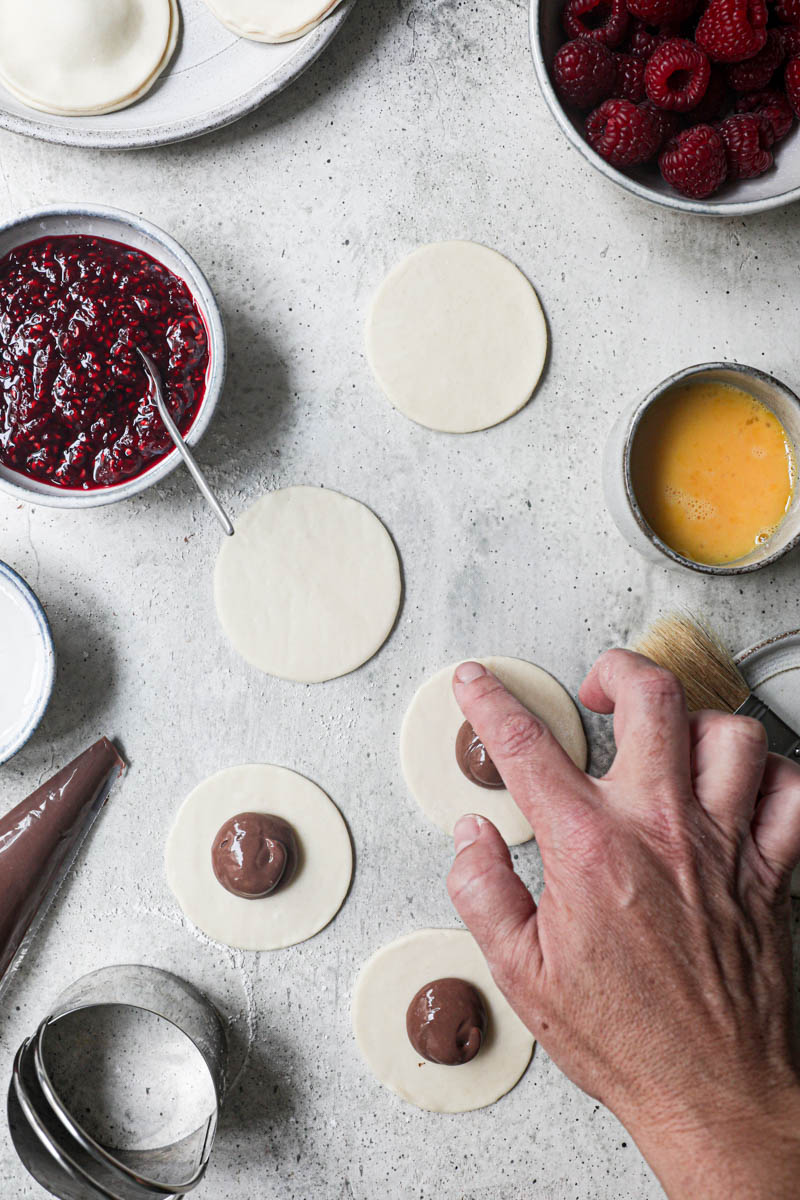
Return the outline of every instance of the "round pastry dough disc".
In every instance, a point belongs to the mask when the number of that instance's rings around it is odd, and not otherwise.
[[[393,268],[377,292],[368,317],[366,339],[367,356],[380,385],[395,408],[418,423],[438,431],[464,433],[483,429],[502,422],[526,405],[541,376],[547,353],[547,324],[535,291],[521,271],[500,253],[469,241],[450,241],[421,247]]]
[[[353,992],[352,1013],[355,1036],[362,1055],[379,1081],[419,1108],[437,1112],[459,1113],[490,1105],[513,1088],[527,1068],[533,1052],[534,1039],[495,985],[483,956],[470,933],[462,930],[421,930],[402,937],[377,951],[361,970]],[[453,1068],[422,1060],[408,1040],[405,1022],[407,1008],[417,991],[427,983],[442,977],[460,977],[479,989],[488,1011],[487,1039],[472,1061]]]
[[[235,537],[225,539],[216,564],[215,597],[219,617],[227,636],[245,659],[268,674],[303,682],[319,682],[346,674],[367,661],[380,648],[394,625],[401,599],[401,577],[396,550],[384,526],[363,504],[335,492],[313,487],[293,487],[271,493],[258,501],[237,520]]]
[[[419,688],[406,713],[400,735],[401,764],[407,785],[427,816],[446,833],[452,834],[456,821],[466,813],[481,813],[494,823],[508,844],[524,843],[534,835],[531,827],[507,791],[482,788],[466,778],[459,768],[455,754],[456,735],[464,720],[452,691],[453,673],[458,662],[440,671]],[[580,769],[586,769],[587,745],[580,717],[574,702],[560,683],[540,667],[520,659],[504,657],[489,657],[477,660],[498,677],[519,701],[546,723],[554,735]]]
[[[322,21],[338,4],[341,0],[205,0],[206,4],[220,21],[237,35],[253,40],[271,43],[288,42],[303,36]]]
[[[310,939],[333,919],[346,897],[352,874],[352,849],[348,830],[338,809],[319,787],[291,770],[271,765],[246,765],[226,769],[202,782],[185,800],[176,817],[166,845],[166,869],[168,883],[186,917],[212,939],[243,950],[275,950]],[[210,855],[213,839],[223,824],[237,814],[250,811],[275,815],[291,823],[297,836],[299,851],[297,875],[284,889],[262,899],[245,899],[231,894],[216,880]]]
[[[95,115],[117,110],[134,102],[149,90],[168,63],[177,43],[180,18],[176,0],[89,0],[37,0],[37,4],[0,0],[0,79],[12,94],[31,107],[61,115]]]

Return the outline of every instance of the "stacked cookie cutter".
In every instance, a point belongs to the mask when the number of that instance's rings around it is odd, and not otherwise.
[[[8,1117],[13,1143],[26,1168],[43,1187],[62,1200],[150,1200],[155,1197],[181,1196],[196,1187],[205,1174],[213,1144],[224,1088],[227,1048],[222,1021],[215,1007],[192,985],[165,971],[146,966],[120,966],[101,969],[79,979],[60,996],[55,1007],[17,1051],[8,1096]],[[63,1018],[79,1012],[91,1023],[92,1011],[108,1006],[126,1008],[162,1018],[187,1039],[204,1063],[213,1087],[214,1102],[202,1123],[178,1141],[142,1149],[124,1150],[106,1146],[89,1134],[59,1094],[47,1066],[54,1026]]]

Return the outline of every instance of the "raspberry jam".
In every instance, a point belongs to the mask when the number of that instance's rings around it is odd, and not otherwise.
[[[169,452],[173,445],[160,417],[136,345],[151,356],[161,371],[166,403],[183,434],[192,426],[204,395],[209,358],[207,330],[186,284],[158,261],[143,252],[104,238],[77,235],[45,238],[23,245],[0,260],[0,463],[28,477],[62,488],[88,490],[112,486],[140,475]]]

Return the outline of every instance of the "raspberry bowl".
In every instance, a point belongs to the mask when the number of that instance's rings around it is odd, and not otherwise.
[[[0,490],[17,500],[66,509],[94,507],[127,499],[160,481],[182,461],[161,421],[136,349],[147,350],[161,371],[168,406],[188,444],[195,444],[206,431],[222,393],[226,366],[226,340],[218,305],[200,268],[176,241],[151,223],[120,210],[84,205],[31,211],[0,225]]]
[[[780,207],[800,198],[800,128],[786,93],[793,91],[795,114],[800,104],[800,22],[766,29],[766,14],[782,4],[800,9],[800,0],[778,0],[768,11],[760,0],[588,0],[530,0],[530,38],[538,84],[560,129],[588,162],[609,179],[637,197],[670,208],[699,215],[740,216]],[[726,13],[710,32],[717,41],[707,55],[701,46],[709,46],[707,10],[712,6],[761,7],[763,28],[746,28],[760,39],[738,49],[719,44],[720,30],[727,35]],[[668,18],[684,8],[692,14],[673,26]],[[614,61],[615,85],[608,84],[609,50]],[[610,140],[621,138],[610,152],[604,138],[610,126]],[[640,11],[654,14],[647,21],[632,14]],[[555,57],[568,45],[569,57]],[[619,166],[615,159],[639,165]],[[760,77],[771,77],[768,87]]]

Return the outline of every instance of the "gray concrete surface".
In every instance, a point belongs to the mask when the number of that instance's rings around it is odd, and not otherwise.
[[[422,819],[399,774],[396,734],[406,705],[419,681],[450,660],[475,652],[526,656],[554,670],[573,691],[597,653],[677,601],[711,613],[735,647],[798,624],[798,558],[733,583],[651,568],[626,548],[606,516],[599,484],[599,450],[616,413],[633,395],[688,362],[733,357],[800,384],[796,332],[800,207],[752,219],[713,223],[643,206],[599,179],[559,135],[534,85],[523,0],[363,0],[332,49],[297,85],[250,119],[198,142],[162,151],[111,154],[68,151],[4,136],[0,140],[0,215],[58,200],[95,200],[141,212],[180,238],[208,271],[228,323],[233,359],[226,401],[199,451],[203,466],[234,514],[268,488],[302,482],[333,486],[371,505],[390,527],[403,557],[406,593],[399,625],[380,655],[354,675],[317,688],[260,677],[235,656],[217,628],[210,588],[219,532],[184,473],[126,505],[72,515],[0,502],[0,555],[28,578],[48,608],[60,657],[57,690],[46,721],[24,752],[0,770],[0,802],[8,806],[100,733],[118,736],[131,763],[0,1012],[0,1083],[7,1078],[12,1052],[65,984],[85,970],[117,960],[169,966],[207,990],[230,1020],[238,1071],[202,1197],[217,1200],[373,1200],[378,1196],[454,1200],[651,1200],[661,1192],[622,1127],[566,1081],[540,1050],[518,1089],[489,1111],[441,1118],[415,1111],[376,1084],[360,1061],[350,1033],[348,996],[358,965],[380,944],[413,927],[455,923],[443,883],[451,846]],[[176,806],[198,780],[223,766],[248,761],[286,763],[326,787],[348,819],[358,853],[354,888],[338,920],[311,943],[277,955],[236,954],[207,941],[184,922],[165,885],[161,849]],[[517,418],[484,434],[451,438],[418,428],[390,409],[370,377],[361,345],[368,296],[392,262],[420,243],[445,237],[474,237],[510,255],[537,285],[552,331],[552,359],[536,398]],[[0,1122],[0,1197],[13,1200],[44,1195],[22,1171]],[[595,768],[608,759],[607,722],[589,719]],[[524,877],[541,880],[536,848],[515,854]]]

